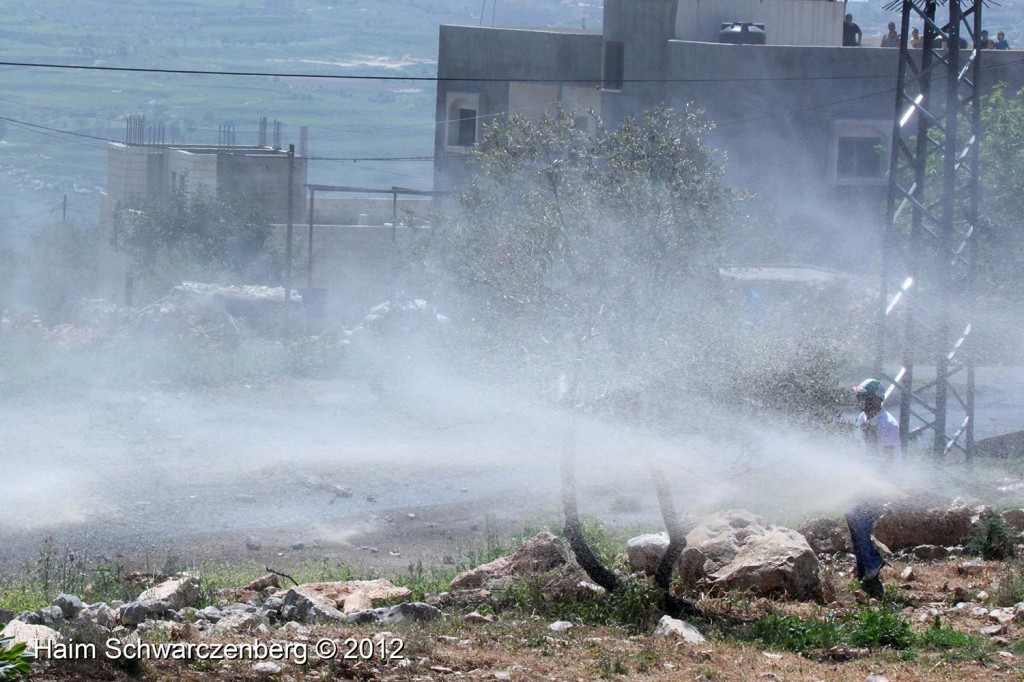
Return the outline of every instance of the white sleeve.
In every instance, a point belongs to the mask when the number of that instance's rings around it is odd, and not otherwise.
[[[899,452],[901,443],[899,428],[898,424],[891,420],[881,419],[877,427],[878,443],[879,447],[894,447]]]

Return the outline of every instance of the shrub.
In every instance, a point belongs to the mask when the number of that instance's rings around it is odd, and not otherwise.
[[[1000,516],[992,510],[986,510],[982,514],[965,549],[967,553],[981,557],[986,560],[1004,560],[1014,557],[1016,553],[1013,539],[1007,526]]]

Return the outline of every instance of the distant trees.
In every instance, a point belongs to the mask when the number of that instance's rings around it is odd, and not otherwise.
[[[267,240],[272,231],[269,217],[256,201],[249,200],[246,196],[212,196],[202,191],[190,197],[183,191],[177,190],[166,196],[138,198],[115,208],[114,237],[117,249],[126,255],[135,274],[147,280],[154,293],[162,293],[171,284],[190,278],[206,281],[255,279],[263,282],[279,280],[279,266],[267,251]]]
[[[985,98],[982,114],[985,137],[982,144],[982,184],[983,188],[982,229],[979,233],[980,249],[980,275],[985,286],[989,289],[1017,300],[1024,291],[1024,245],[1021,241],[1021,221],[1024,216],[1024,90],[1016,93],[1006,93],[1005,85],[996,87],[991,95]]]

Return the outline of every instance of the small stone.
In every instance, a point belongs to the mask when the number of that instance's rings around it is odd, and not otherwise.
[[[990,625],[979,629],[979,632],[984,635],[992,637],[1005,634],[1006,632],[1006,626],[1001,624]]]
[[[974,559],[963,562],[957,566],[957,570],[958,574],[963,575],[976,576],[981,574],[983,569],[983,562],[979,559]]]
[[[256,536],[251,536],[246,539],[245,544],[246,549],[250,551],[259,551],[262,547],[262,543]]]
[[[283,668],[277,663],[270,661],[263,661],[255,664],[253,667],[254,672],[264,675],[279,675]]]
[[[985,602],[989,597],[989,592],[982,590],[976,594],[976,600],[980,602]]]
[[[917,579],[917,577],[912,566],[908,566],[900,573],[900,579],[904,581],[909,582],[913,581]]]
[[[558,620],[552,623],[548,626],[550,631],[560,632],[564,632],[568,630],[574,626],[571,622]]]
[[[992,611],[988,615],[989,618],[996,623],[1003,625],[1007,625],[1011,623],[1015,620],[1015,614],[1009,610],[1000,609]]]
[[[888,678],[880,675],[870,674],[865,678],[865,682],[888,682]]]
[[[474,610],[473,612],[466,614],[463,619],[467,622],[474,623],[490,623],[494,620],[493,616],[481,614]]]
[[[703,644],[706,640],[696,627],[683,621],[665,615],[660,620],[654,634],[655,636],[668,637],[674,637],[688,644],[694,645]]]
[[[498,671],[493,674],[495,680],[511,680],[512,678],[511,673],[504,671]]]

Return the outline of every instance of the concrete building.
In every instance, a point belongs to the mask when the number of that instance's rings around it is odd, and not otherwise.
[[[156,144],[130,144],[111,142],[108,146],[107,194],[104,202],[103,215],[109,218],[118,205],[135,197],[165,196],[178,189],[190,197],[200,193],[215,195],[245,195],[260,203],[275,222],[287,221],[289,158],[287,150],[265,147]],[[307,172],[307,160],[297,154],[292,161],[293,212],[295,220],[303,220],[303,201]]]
[[[751,204],[799,239],[804,261],[848,268],[860,250],[849,246],[871,247],[866,233],[877,242],[887,189],[888,156],[892,132],[898,51],[879,47],[841,47],[845,3],[822,0],[604,0],[603,32],[548,29],[531,30],[447,25],[440,27],[435,146],[435,190],[457,188],[467,173],[464,155],[480,137],[482,126],[509,111],[534,115],[558,104],[577,113],[583,125],[588,108],[595,110],[608,125],[660,103],[681,108],[693,103],[717,126],[707,141],[722,153],[729,185],[752,192],[759,199]],[[1024,79],[1017,54],[989,50],[984,54],[985,88],[1002,81],[1017,89]],[[749,22],[764,26],[764,45],[720,43],[724,23]]]

